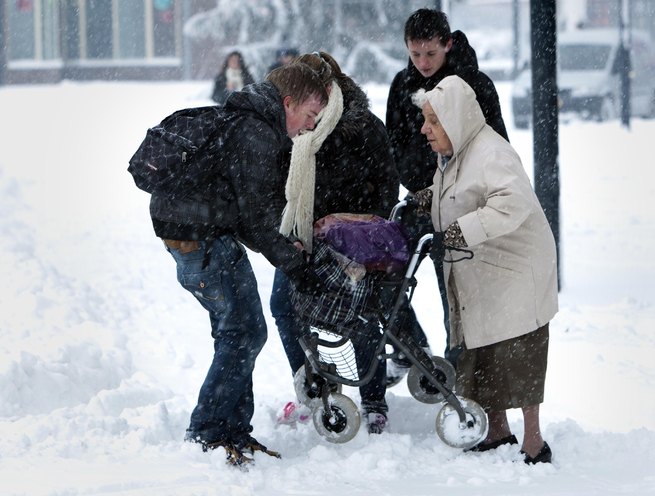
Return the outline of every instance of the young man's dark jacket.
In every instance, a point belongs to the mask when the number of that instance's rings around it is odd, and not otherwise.
[[[477,56],[462,31],[453,31],[453,45],[446,57],[446,64],[430,78],[423,77],[410,60],[407,67],[397,74],[391,84],[387,104],[386,125],[392,147],[393,154],[402,185],[410,192],[416,192],[433,184],[433,177],[436,170],[436,153],[432,151],[425,137],[420,131],[424,121],[420,108],[412,102],[411,95],[420,89],[431,90],[445,77],[451,75],[458,75],[472,87],[488,124],[499,134],[509,141],[502,116],[498,94],[493,83],[489,77],[478,69]]]
[[[370,213],[387,217],[391,209],[398,202],[399,180],[391,152],[388,137],[383,122],[370,111],[367,96],[349,77],[339,81],[344,100],[343,113],[336,127],[323,143],[316,156],[316,172],[314,216],[315,220],[329,214],[346,212],[355,213]]]
[[[183,200],[160,195],[151,195],[150,212],[156,236],[164,239],[187,240],[208,240],[224,234],[232,234],[254,251],[260,251],[273,265],[287,271],[304,263],[300,253],[289,240],[278,232],[284,201],[284,189],[286,177],[284,173],[284,159],[291,145],[286,129],[285,114],[278,90],[269,81],[248,86],[244,90],[232,93],[221,110],[226,118],[226,129],[218,135],[220,160],[217,161],[214,179],[207,187]]]

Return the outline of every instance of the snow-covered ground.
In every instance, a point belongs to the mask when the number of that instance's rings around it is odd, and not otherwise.
[[[416,402],[403,383],[388,392],[391,426],[382,436],[369,436],[362,431],[349,444],[333,445],[318,436],[312,425],[276,426],[275,418],[283,405],[293,397],[291,375],[268,308],[273,270],[263,257],[251,253],[269,325],[269,338],[255,369],[255,437],[283,454],[281,461],[258,453],[255,465],[247,474],[226,466],[221,449],[209,454],[181,441],[212,353],[207,314],[176,282],[174,264],[152,232],[147,208],[148,196],[134,187],[126,163],[149,127],[178,108],[208,104],[209,83],[66,83],[52,86],[0,87],[0,283],[0,494],[5,495],[340,495],[570,495],[655,494],[655,260],[655,210],[649,202],[655,197],[652,151],[655,122],[634,119],[630,132],[615,122],[601,124],[571,121],[560,127],[561,211],[562,223],[560,312],[552,323],[546,400],[542,408],[542,426],[555,455],[553,465],[524,466],[517,447],[503,447],[491,453],[473,454],[446,447],[433,432],[437,407]],[[426,263],[420,270],[415,306],[435,350],[442,350],[444,340],[434,274]],[[508,84],[498,85],[512,141],[532,174],[532,133],[512,128]],[[366,86],[376,113],[383,118],[387,87]],[[520,414],[512,411],[511,426],[520,439],[522,433]],[[357,401],[357,390],[345,389]]]

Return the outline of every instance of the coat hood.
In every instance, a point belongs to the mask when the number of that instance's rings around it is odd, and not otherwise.
[[[486,122],[473,90],[464,80],[457,76],[448,76],[438,83],[434,89],[425,93],[427,99],[442,125],[453,146],[453,153],[455,157],[485,126]]]
[[[288,137],[286,131],[286,119],[281,97],[278,90],[272,83],[265,81],[265,82],[252,84],[244,87],[242,91],[236,91],[230,94],[225,104],[225,109],[229,111],[236,111],[240,113],[249,111],[258,114],[259,118],[263,118],[270,126],[281,134]]]
[[[452,74],[456,74],[463,71],[470,70],[478,70],[479,68],[476,52],[469,42],[465,34],[459,30],[455,30],[451,35],[453,42],[451,49],[447,58],[447,65]]]

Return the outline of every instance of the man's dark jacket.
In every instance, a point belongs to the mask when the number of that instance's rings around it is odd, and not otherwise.
[[[347,212],[354,213],[370,213],[386,217],[398,200],[399,180],[391,152],[388,137],[383,122],[370,111],[367,96],[349,77],[339,81],[344,100],[343,113],[336,127],[323,143],[316,156],[316,175],[314,220],[329,214]]]
[[[410,60],[407,67],[397,74],[391,84],[387,103],[386,126],[392,147],[393,155],[402,185],[410,192],[416,192],[433,184],[433,177],[436,170],[436,153],[432,151],[425,137],[420,131],[424,121],[420,108],[412,102],[411,95],[420,89],[431,90],[444,78],[451,75],[457,75],[469,84],[474,91],[487,123],[499,134],[509,141],[502,116],[498,94],[493,83],[489,77],[478,69],[477,57],[464,34],[460,31],[452,32],[453,44],[443,67],[432,76],[428,78],[423,77]]]
[[[212,239],[223,234],[232,234],[254,251],[260,252],[275,266],[285,270],[301,265],[304,259],[289,240],[278,232],[282,211],[285,203],[284,190],[286,175],[283,171],[284,159],[291,145],[286,129],[285,114],[279,92],[269,81],[251,85],[229,96],[224,107],[219,110],[225,118],[225,129],[217,135],[219,155],[213,180],[203,189],[184,199],[155,195],[151,196],[150,213],[156,235],[165,239],[188,240],[201,240]]]

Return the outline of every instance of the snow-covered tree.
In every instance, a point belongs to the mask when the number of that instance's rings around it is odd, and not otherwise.
[[[200,77],[210,77],[216,72],[219,59],[232,50],[240,50],[256,78],[262,78],[270,64],[274,62],[276,50],[283,47],[297,48],[301,52],[324,50],[330,52],[345,67],[372,78],[388,81],[390,73],[398,70],[405,58],[402,31],[405,20],[412,11],[425,5],[415,1],[399,2],[392,0],[243,0],[239,2],[232,0],[217,0],[215,8],[195,15],[188,19],[184,27],[184,34],[200,52],[194,72]]]

